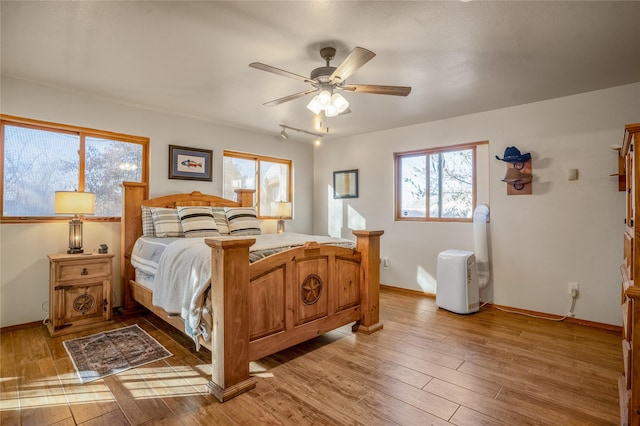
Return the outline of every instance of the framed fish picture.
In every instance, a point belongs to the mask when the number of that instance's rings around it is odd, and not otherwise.
[[[204,181],[212,181],[212,150],[209,150],[169,145],[169,179],[197,180]]]

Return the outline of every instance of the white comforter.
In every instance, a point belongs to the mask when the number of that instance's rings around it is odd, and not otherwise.
[[[155,275],[152,301],[154,305],[161,307],[167,312],[178,314],[185,320],[185,330],[194,340],[198,346],[198,336],[202,336],[206,342],[210,339],[210,329],[202,320],[206,292],[210,286],[211,270],[211,248],[204,243],[204,238],[180,238],[168,245],[161,255]],[[250,251],[266,250],[294,246],[300,246],[309,241],[350,246],[354,247],[354,241],[329,237],[290,233],[283,234],[266,234],[256,236],[256,243],[250,247]]]

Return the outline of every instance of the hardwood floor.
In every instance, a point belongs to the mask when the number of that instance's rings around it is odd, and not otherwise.
[[[108,329],[137,323],[173,353],[173,357],[81,386],[62,343],[66,339],[97,333],[100,328],[51,339],[44,325],[0,334],[0,424],[7,425],[337,425],[619,425],[617,380],[622,370],[621,339],[619,333],[583,326],[554,322],[488,309],[465,317],[438,309],[433,299],[383,290],[381,294],[381,317],[385,329],[372,335],[353,334],[348,326],[251,364],[258,384],[255,389],[223,404],[205,392],[210,370],[206,356],[186,348],[189,343],[151,316],[120,318]]]

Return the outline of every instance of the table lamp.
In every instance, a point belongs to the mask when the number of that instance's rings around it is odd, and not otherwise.
[[[279,234],[284,233],[285,227],[284,218],[288,219],[291,218],[292,206],[292,202],[276,202],[276,216],[279,218],[277,224],[277,228],[276,232]]]
[[[73,218],[69,222],[69,248],[66,253],[73,254],[83,253],[82,244],[83,246],[83,223],[80,219],[80,215],[94,214],[95,198],[95,194],[90,192],[68,191],[55,191],[55,203],[54,210],[55,214],[74,214]]]

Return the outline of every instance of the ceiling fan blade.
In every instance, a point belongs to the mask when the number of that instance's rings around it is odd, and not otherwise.
[[[376,85],[354,84],[349,85],[345,85],[341,87],[343,90],[362,93],[378,94],[400,96],[407,96],[411,91],[411,87],[403,86],[394,86]]]
[[[300,92],[293,94],[280,98],[267,102],[262,105],[266,106],[275,106],[304,96],[311,93],[317,92],[320,89],[313,89],[301,92]]]
[[[279,75],[310,83],[314,83],[315,82],[306,77],[287,71],[268,65],[259,62],[249,63],[250,67],[269,72]]]
[[[331,82],[336,83],[344,82],[348,78],[356,71],[376,55],[375,53],[360,47],[355,47],[351,52],[334,71],[329,78]]]

